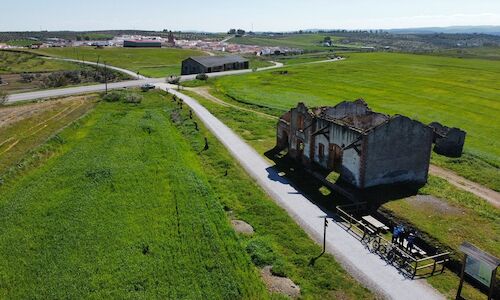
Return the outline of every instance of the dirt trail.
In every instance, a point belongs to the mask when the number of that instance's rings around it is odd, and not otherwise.
[[[500,193],[464,178],[449,170],[444,169],[435,165],[431,165],[429,169],[429,173],[436,176],[440,177],[446,180],[451,184],[456,186],[477,196],[487,201],[496,207],[500,209]]]

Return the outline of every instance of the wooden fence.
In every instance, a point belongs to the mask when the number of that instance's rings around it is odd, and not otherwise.
[[[388,240],[371,228],[356,218],[355,213],[362,211],[366,209],[366,203],[356,203],[337,207],[336,208],[338,216],[342,222],[337,222],[347,230],[351,232],[373,253],[377,254],[412,279],[418,277],[433,276],[437,271],[442,273],[444,269],[444,264],[449,260],[450,252],[445,252],[434,255],[421,258],[415,257],[412,252],[398,244]]]

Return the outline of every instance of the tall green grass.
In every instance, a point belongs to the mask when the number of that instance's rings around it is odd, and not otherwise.
[[[58,138],[59,147],[55,155],[40,167],[10,181],[0,189],[0,298],[131,298],[210,299],[267,298],[267,293],[249,257],[230,226],[219,199],[212,188],[196,153],[172,125],[166,109],[164,96],[152,92],[138,105],[119,103],[100,103],[94,112],[61,133]]]

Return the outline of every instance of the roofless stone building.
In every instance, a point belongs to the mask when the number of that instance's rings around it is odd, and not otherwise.
[[[427,180],[432,146],[435,136],[433,128],[420,122],[401,115],[390,116],[372,111],[364,100],[360,99],[352,102],[344,101],[333,107],[321,107],[309,109],[302,103],[283,115],[278,122],[277,131],[277,144],[278,150],[288,148],[288,155],[308,167],[318,167],[325,170],[339,172],[341,180],[361,189],[382,185],[404,183],[426,184]]]

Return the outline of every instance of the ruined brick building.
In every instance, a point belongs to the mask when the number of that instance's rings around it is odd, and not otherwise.
[[[342,180],[360,189],[381,185],[401,183],[409,183],[424,184],[427,180],[432,144],[435,137],[433,128],[420,122],[401,115],[390,116],[372,111],[362,99],[351,102],[344,101],[333,107],[322,107],[309,109],[302,103],[283,115],[278,122],[277,131],[277,148],[282,149],[288,148],[288,155],[309,167],[318,167],[324,170],[338,172]]]
[[[434,152],[443,155],[450,157],[460,157],[462,153],[465,140],[466,132],[458,128],[450,128],[441,124],[437,122],[433,122],[429,124],[434,130],[434,136],[433,141],[435,145],[434,148]]]

